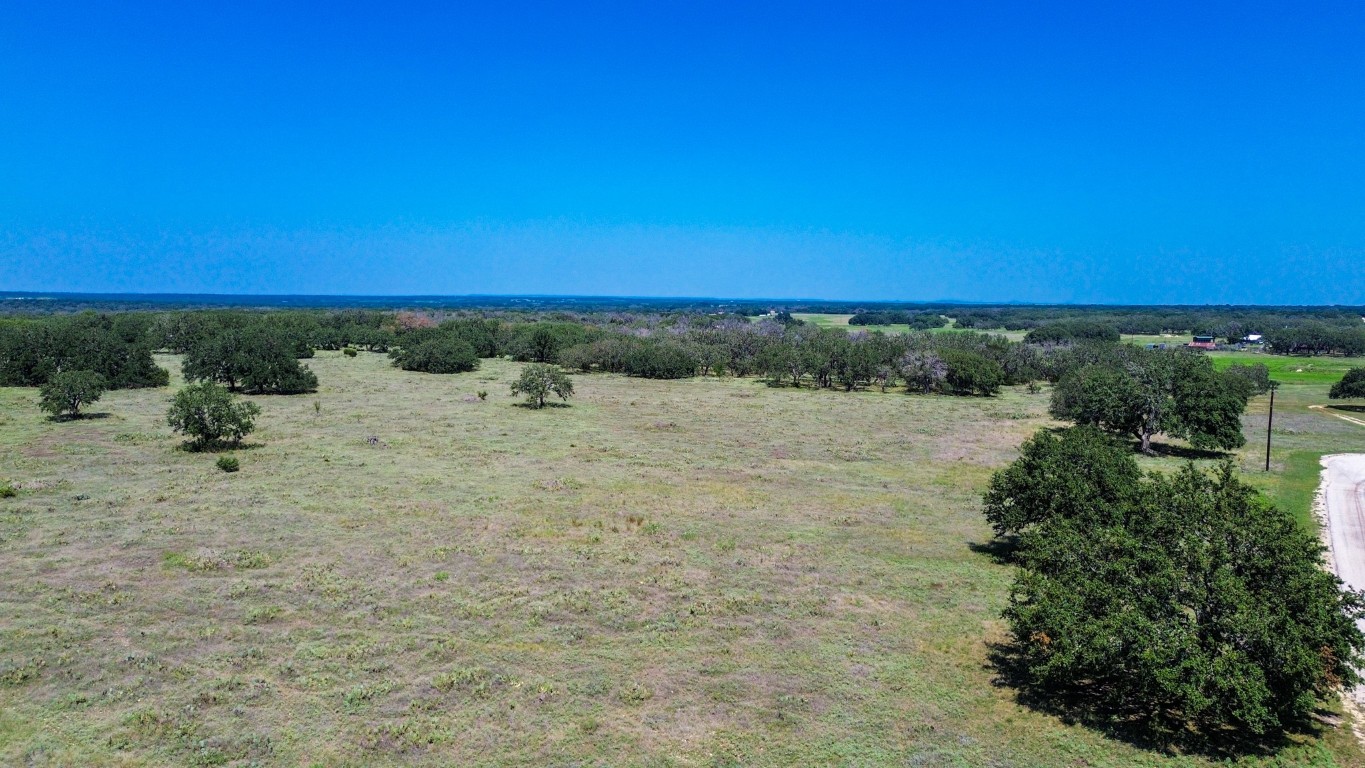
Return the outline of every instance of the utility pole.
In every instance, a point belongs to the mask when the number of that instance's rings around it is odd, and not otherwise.
[[[1274,400],[1275,392],[1279,385],[1278,382],[1270,381],[1270,394],[1269,411],[1267,427],[1266,453],[1265,464],[1265,471],[1269,473],[1270,469],[1271,440],[1273,427],[1273,420]]]

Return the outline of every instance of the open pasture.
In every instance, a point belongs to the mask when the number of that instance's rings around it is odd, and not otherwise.
[[[111,391],[93,409],[98,417],[61,423],[44,420],[32,389],[0,389],[0,478],[16,482],[20,494],[0,507],[0,764],[37,766],[386,765],[738,766],[846,765],[1078,766],[1205,765],[1206,757],[1167,757],[1020,705],[988,662],[989,643],[999,639],[1012,570],[973,548],[991,537],[978,509],[985,482],[1046,419],[1047,394],[1013,389],[991,399],[769,388],[752,379],[639,380],[610,375],[578,376],[571,406],[535,411],[517,407],[507,388],[521,366],[494,359],[472,374],[437,376],[394,370],[381,355],[323,353],[309,362],[322,384],[317,395],[253,398],[264,410],[233,475],[217,471],[214,455],[184,452],[164,421],[180,360],[159,358],[173,373],[172,389]],[[1363,759],[1346,729],[1328,729],[1325,737],[1243,765],[1359,765]],[[1296,405],[1286,411],[1287,451],[1305,450],[1312,430],[1347,428]]]
[[[1322,384],[1324,397],[1328,386],[1339,380],[1350,368],[1365,367],[1365,358],[1322,355],[1316,356],[1301,356],[1275,355],[1257,351],[1236,352],[1209,352],[1216,368],[1221,368],[1235,364],[1265,364],[1268,368],[1271,379],[1283,383]]]

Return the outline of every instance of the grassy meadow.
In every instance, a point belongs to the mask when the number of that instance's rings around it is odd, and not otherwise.
[[[1045,424],[1048,394],[1012,389],[993,399],[774,389],[750,379],[641,380],[609,375],[577,376],[571,406],[534,411],[516,406],[507,389],[521,365],[494,359],[474,373],[442,377],[395,370],[382,355],[321,353],[309,363],[322,383],[317,395],[252,398],[264,409],[235,474],[219,472],[214,455],[184,452],[163,419],[180,370],[177,357],[159,358],[174,375],[171,389],[108,392],[89,419],[52,423],[37,410],[35,389],[0,389],[0,476],[21,488],[0,509],[0,764],[32,766],[270,766],[469,765],[646,766],[1204,766],[1217,761],[1141,748],[1022,705],[988,662],[1013,570],[972,547],[990,540],[978,503],[991,472],[1013,459],[1020,442]],[[1306,454],[1365,447],[1365,429],[1307,407],[1325,402],[1325,384],[1288,382],[1276,397],[1275,473],[1258,473],[1266,398],[1252,402],[1241,465],[1273,495],[1297,503]],[[1348,728],[1325,727],[1321,739],[1303,738],[1274,756],[1242,758],[1247,766],[1354,766],[1365,761]]]

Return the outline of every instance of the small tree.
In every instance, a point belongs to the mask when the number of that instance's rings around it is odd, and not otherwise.
[[[537,363],[528,365],[522,370],[519,380],[511,385],[511,391],[513,395],[523,394],[527,396],[526,404],[534,408],[544,408],[547,396],[552,393],[566,401],[573,393],[573,386],[567,375],[557,366]]]
[[[85,370],[62,371],[52,375],[40,388],[40,408],[56,417],[77,418],[82,406],[88,405],[98,400],[106,388],[106,379],[96,372]]]
[[[941,356],[947,367],[945,382],[954,394],[992,396],[997,394],[1005,378],[1004,371],[998,363],[976,352],[966,350],[944,349]]]
[[[236,397],[225,388],[210,382],[187,385],[177,393],[168,412],[167,420],[174,430],[192,438],[191,446],[198,451],[224,444],[236,445],[254,429],[254,417],[260,414],[260,408],[252,402],[237,402]]]
[[[1354,398],[1365,398],[1365,367],[1350,369],[1341,379],[1332,386],[1329,392],[1329,398],[1333,399]]]
[[[473,346],[458,337],[447,334],[428,338],[413,344],[406,344],[390,352],[394,366],[407,370],[437,374],[449,374],[473,371],[479,367],[479,359]]]
[[[899,372],[905,381],[907,392],[918,392],[924,394],[929,394],[941,386],[947,375],[948,367],[937,354],[931,351],[912,350],[905,353],[899,360]]]

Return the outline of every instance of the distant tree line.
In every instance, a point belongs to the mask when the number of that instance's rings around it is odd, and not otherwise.
[[[316,390],[318,378],[303,362],[318,349],[387,352],[394,366],[414,372],[449,374],[476,370],[483,358],[506,357],[523,362],[558,365],[578,373],[614,373],[661,380],[720,374],[764,379],[770,386],[850,390],[902,388],[907,393],[991,397],[1003,387],[1039,381],[1054,382],[1052,412],[1056,417],[1130,436],[1146,451],[1157,434],[1186,439],[1197,447],[1229,449],[1241,444],[1240,417],[1249,398],[1270,386],[1264,367],[1240,367],[1217,374],[1204,356],[1182,350],[1147,350],[1116,343],[1117,328],[1092,319],[1059,320],[1034,327],[1023,342],[976,331],[887,333],[826,328],[769,315],[755,320],[730,314],[649,316],[622,313],[579,315],[573,313],[453,314],[348,310],[340,312],[216,310],[154,314],[82,315],[0,320],[0,376],[5,383],[35,386],[61,371],[90,370],[106,388],[164,385],[168,375],[152,363],[153,349],[181,353],[184,378],[254,394],[291,394]]]
[[[1347,356],[1365,356],[1365,329],[1357,318],[1356,324],[1347,327],[1329,325],[1319,322],[1309,322],[1290,326],[1266,329],[1263,341],[1271,351],[1281,354],[1300,355],[1340,354]]]
[[[947,326],[950,322],[948,318],[936,312],[918,311],[892,310],[890,311],[872,311],[855,313],[849,320],[849,325],[860,326],[908,325],[911,329],[922,330],[930,330]]]
[[[1071,319],[1051,322],[1036,326],[1025,335],[1025,341],[1032,344],[1092,342],[1120,342],[1120,333],[1114,325],[1100,321],[1081,319]]]
[[[1224,306],[1085,306],[1067,305],[1053,306],[1026,305],[993,307],[983,306],[959,307],[942,312],[955,318],[958,328],[1029,330],[1043,325],[1065,321],[1083,321],[1106,324],[1123,334],[1137,335],[1184,334],[1212,335],[1230,343],[1237,343],[1250,334],[1267,334],[1275,330],[1316,324],[1343,329],[1362,330],[1365,307],[1246,307]]]

